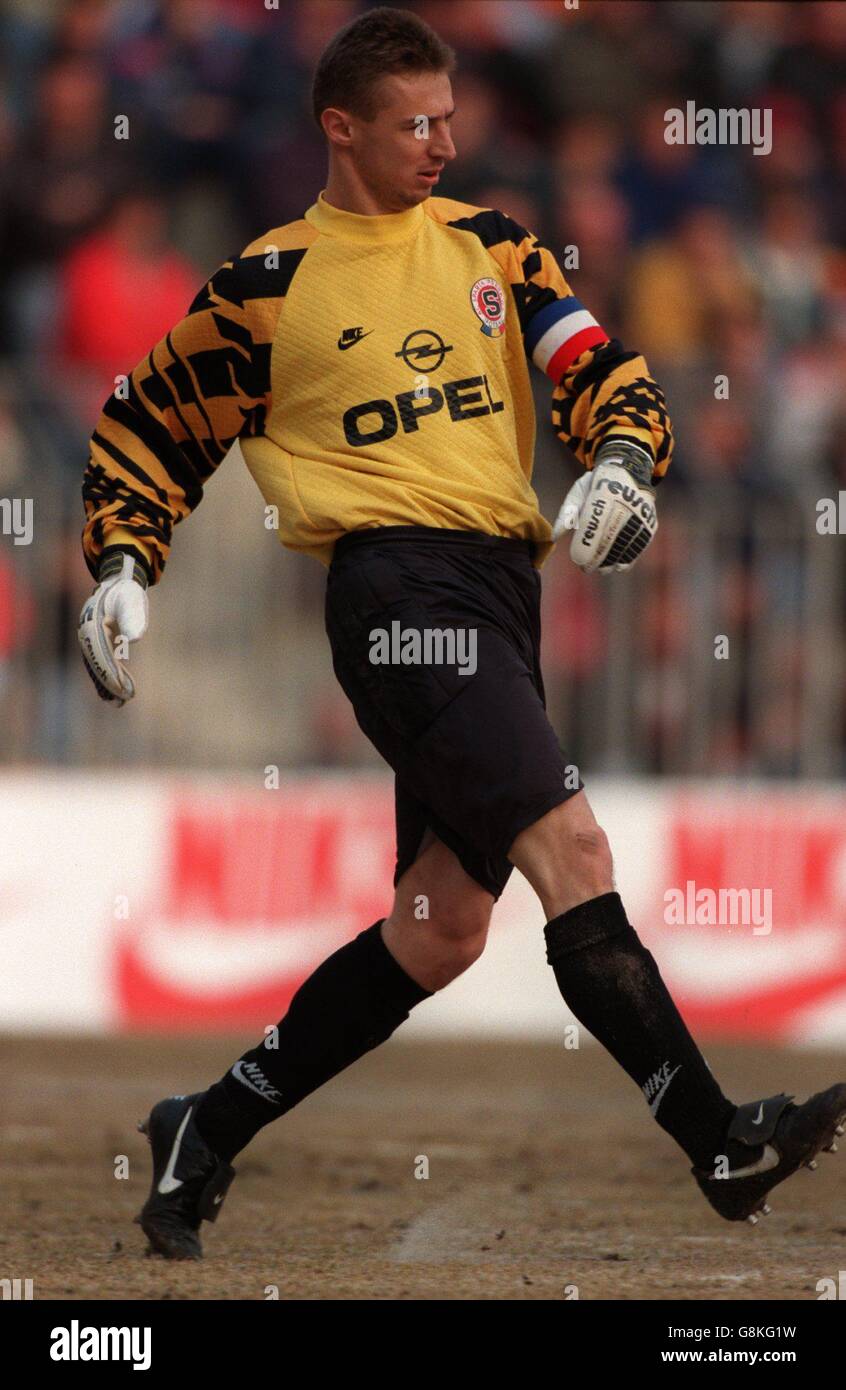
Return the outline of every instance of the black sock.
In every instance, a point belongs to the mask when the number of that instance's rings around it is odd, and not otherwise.
[[[658,1124],[668,1132],[699,1168],[712,1171],[717,1155],[727,1154],[731,1167],[750,1160],[750,1150],[734,1141],[726,1148],[725,1135],[736,1108],[723,1094],[680,1015],[664,983],[652,954],[644,947],[628,921],[619,893],[609,892],[577,906],[546,924],[547,955],[562,995],[573,1013],[640,1086]]]
[[[249,1143],[256,1133],[371,1049],[387,1039],[408,1016],[410,1009],[433,993],[416,983],[392,956],[381,937],[382,918],[328,957],[299,988],[276,1032],[247,1053],[220,1080],[211,1086],[198,1103],[195,1121],[202,1137],[218,1156],[228,1161]]]

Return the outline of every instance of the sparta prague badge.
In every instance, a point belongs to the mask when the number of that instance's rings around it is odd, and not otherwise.
[[[506,308],[505,296],[501,287],[495,279],[486,277],[475,282],[470,292],[471,306],[482,324],[482,332],[491,337],[498,337],[503,334]]]

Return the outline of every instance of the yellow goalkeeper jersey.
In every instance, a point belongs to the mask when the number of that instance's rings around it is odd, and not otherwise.
[[[664,400],[642,357],[610,337],[572,293],[551,253],[506,214],[435,196],[400,214],[364,216],[337,209],[321,194],[303,218],[267,233],[215,272],[182,319],[114,391],[96,424],[83,483],[85,558],[94,576],[106,545],[137,547],[156,583],[169,553],[173,527],[198,506],[206,482],[237,440],[285,545],[329,564],[336,539],[350,530],[407,524],[477,531],[534,540],[538,568],[552,549],[550,524],[540,513],[531,483],[536,418],[528,368],[530,360],[552,380],[552,422],[559,437],[589,469],[599,446],[610,438],[629,437],[649,449],[659,479],[671,461],[672,435]]]

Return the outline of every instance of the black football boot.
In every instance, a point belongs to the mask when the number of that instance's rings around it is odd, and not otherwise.
[[[842,1136],[846,1128],[846,1084],[837,1084],[798,1105],[792,1104],[792,1097],[782,1094],[739,1106],[729,1126],[726,1139],[738,1141],[750,1149],[750,1161],[721,1176],[695,1168],[691,1170],[699,1186],[714,1209],[727,1220],[757,1223],[760,1215],[768,1215],[771,1209],[765,1199],[771,1189],[802,1167],[815,1169],[818,1152],[837,1152],[836,1136]]]
[[[149,1251],[173,1260],[202,1259],[202,1248],[198,1232],[202,1221],[215,1222],[236,1170],[211,1151],[199,1133],[192,1118],[201,1093],[164,1099],[155,1105],[146,1121],[139,1123],[138,1129],[147,1136],[151,1149],[153,1165],[153,1179],[149,1196],[137,1219],[150,1243]]]

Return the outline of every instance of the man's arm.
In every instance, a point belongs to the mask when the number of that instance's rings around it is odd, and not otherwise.
[[[100,696],[119,707],[135,696],[135,682],[127,667],[128,644],[144,635],[148,619],[147,587],[160,579],[168,555],[173,527],[199,505],[205,484],[239,435],[262,433],[270,403],[270,356],[281,304],[302,252],[254,245],[219,269],[194,300],[185,318],[157,345],[107,401],[94,432],[83,484],[83,497],[87,518],[82,540],[86,562],[97,583],[80,616],[78,636],[85,664]]]
[[[280,268],[268,269],[265,254],[245,254],[222,265],[196,297],[186,315],[130,374],[123,393],[119,388],[106,402],[92,437],[82,492],[87,519],[82,538],[87,568],[98,579],[104,553],[126,552],[143,565],[152,584],[159,580],[169,552],[173,527],[199,505],[205,484],[239,435],[262,433],[269,402],[271,347],[285,288]]]
[[[586,572],[629,569],[654,536],[658,525],[654,502],[654,488],[666,472],[672,456],[673,436],[663,394],[652,378],[642,355],[625,351],[619,341],[610,337],[572,292],[554,258],[535,236],[502,213],[493,213],[498,244],[490,248],[508,274],[518,310],[527,356],[553,381],[552,420],[557,434],[588,470],[572,486],[553,526],[552,539],[558,540],[565,530],[573,530],[570,558]]]
[[[652,463],[652,485],[664,477],[672,456],[673,435],[663,393],[651,376],[643,356],[624,350],[620,341],[611,338],[574,294],[551,253],[533,234],[503,214],[498,214],[502,222],[502,242],[492,250],[508,272],[519,314],[527,355],[553,381],[552,418],[557,435],[590,470],[601,447],[612,440],[629,440],[646,450]]]

